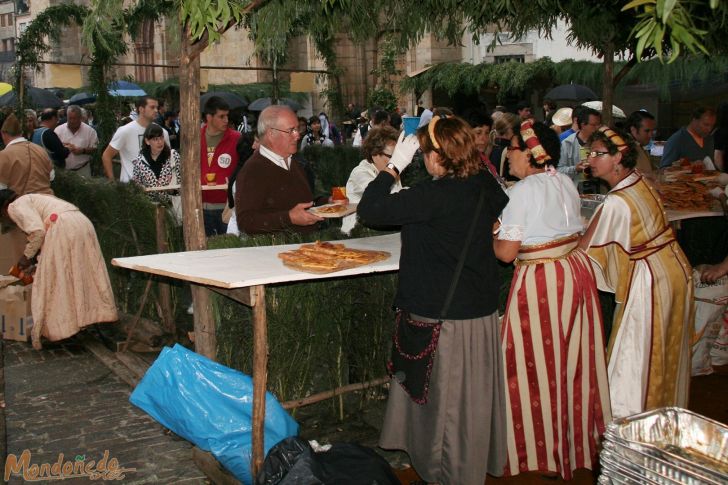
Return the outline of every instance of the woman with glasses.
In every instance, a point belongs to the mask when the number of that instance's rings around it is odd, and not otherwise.
[[[560,153],[559,137],[544,124],[530,120],[522,123],[506,149],[511,174],[521,179],[508,190],[509,202],[502,214],[494,245],[495,255],[504,262],[515,261],[515,269],[502,323],[501,337],[506,385],[508,463],[505,475],[536,471],[571,479],[574,470],[580,468],[592,469],[597,459],[599,439],[611,417],[609,405],[601,310],[594,276],[587,255],[577,247],[583,226],[580,215],[580,199],[574,184],[568,176],[556,171]]]
[[[368,185],[389,162],[397,142],[399,132],[393,128],[387,125],[371,129],[362,144],[362,151],[365,158],[352,171],[346,184],[346,195],[350,203],[358,203]],[[357,222],[357,214],[352,214],[343,218],[341,231],[348,235]],[[391,186],[390,193],[394,193],[402,190],[401,182],[398,177]]]
[[[179,153],[166,145],[164,137],[164,129],[155,123],[150,123],[143,134],[143,145],[138,157],[132,161],[133,171],[131,180],[145,188],[162,187],[174,184],[181,184],[181,166]],[[170,192],[160,191],[152,191],[147,193],[152,200],[165,203],[170,201]]]
[[[689,342],[692,325],[692,269],[676,240],[674,232],[667,220],[661,199],[653,187],[635,170],[637,153],[635,143],[630,137],[621,135],[606,127],[602,127],[590,137],[588,159],[593,175],[607,182],[611,189],[602,205],[592,218],[581,244],[594,263],[599,290],[615,293],[616,306],[608,348],[608,370],[613,414],[618,418],[663,406],[687,406],[690,371],[690,351]]]

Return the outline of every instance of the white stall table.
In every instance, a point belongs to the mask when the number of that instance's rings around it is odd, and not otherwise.
[[[277,256],[281,252],[298,248],[301,244],[295,244],[169,253],[112,259],[112,265],[138,271],[177,279],[204,286],[250,307],[253,311],[254,348],[253,367],[253,439],[252,468],[255,477],[264,460],[263,443],[263,426],[265,414],[265,396],[267,376],[268,345],[267,340],[267,323],[265,309],[265,285],[269,284],[341,277],[394,271],[398,271],[401,248],[400,233],[339,241],[345,243],[349,248],[386,251],[392,255],[387,259],[370,264],[326,274],[314,274],[302,272],[286,267]]]

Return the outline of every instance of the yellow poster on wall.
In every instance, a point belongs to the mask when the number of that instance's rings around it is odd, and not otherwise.
[[[57,65],[50,65],[48,86],[52,87],[73,88],[80,88],[83,86],[82,81],[81,66]]]
[[[209,69],[200,69],[200,92],[207,92],[209,85],[209,76],[210,72]]]
[[[315,91],[315,73],[301,72],[295,72],[291,73],[290,90],[292,92],[302,92],[306,93],[310,92]]]

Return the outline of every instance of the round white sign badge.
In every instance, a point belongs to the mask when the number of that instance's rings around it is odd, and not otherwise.
[[[230,154],[224,153],[219,156],[217,160],[217,164],[222,168],[229,168],[232,162],[232,158]]]

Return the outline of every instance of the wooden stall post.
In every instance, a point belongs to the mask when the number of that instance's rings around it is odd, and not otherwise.
[[[161,307],[160,316],[164,330],[172,335],[176,335],[176,326],[174,322],[171,298],[171,290],[169,284],[162,282],[158,282],[159,300],[159,306]],[[169,245],[167,239],[166,220],[167,208],[160,204],[156,208],[156,230],[157,248],[159,253],[167,253],[169,250]]]
[[[252,307],[253,315],[253,336],[254,340],[253,359],[253,427],[252,444],[253,448],[252,459],[252,476],[255,478],[262,467],[264,459],[264,432],[265,410],[265,397],[267,381],[267,371],[268,351],[265,288],[262,284],[253,287],[255,294],[254,303]]]

